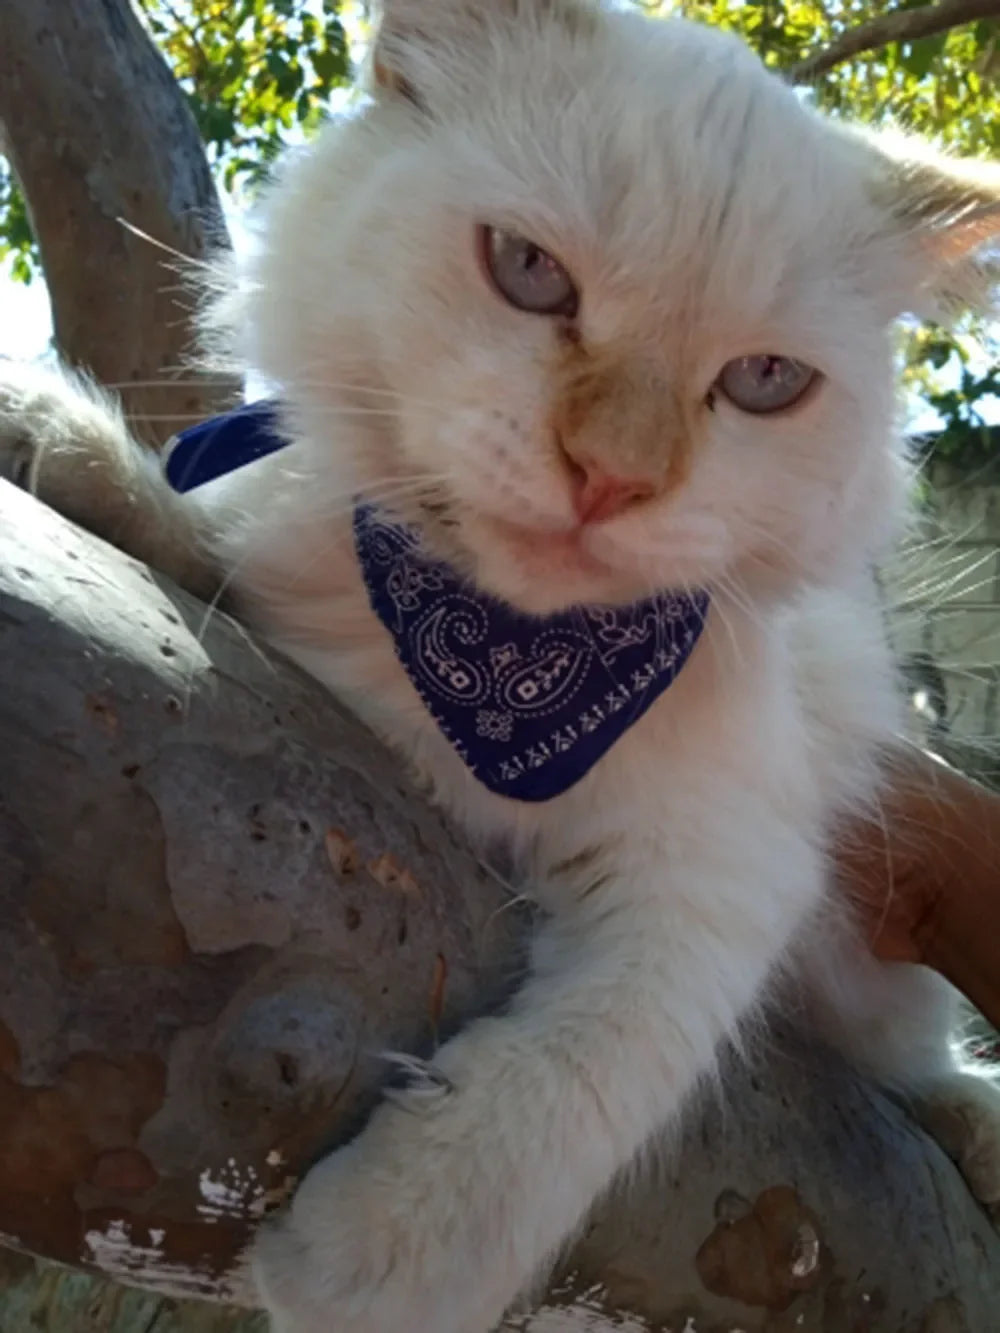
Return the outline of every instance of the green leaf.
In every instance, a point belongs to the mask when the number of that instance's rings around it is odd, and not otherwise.
[[[938,34],[917,40],[902,48],[900,62],[905,70],[917,80],[923,79],[931,69],[941,52],[947,39],[947,34]]]

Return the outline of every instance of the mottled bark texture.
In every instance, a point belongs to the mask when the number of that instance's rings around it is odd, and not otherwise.
[[[192,345],[190,315],[193,300],[177,259],[123,227],[122,219],[181,255],[196,260],[227,240],[221,209],[196,126],[177,82],[140,24],[128,0],[4,0],[0,7],[0,149],[8,156],[25,193],[51,294],[56,342],[68,363],[89,368],[103,384],[119,386],[135,432],[148,443],[158,444],[193,416],[207,416],[228,395],[225,383],[200,382],[182,367]],[[183,378],[184,387],[161,383]]]
[[[259,1330],[255,1317],[175,1303],[192,1295],[235,1304],[251,1301],[233,1263],[264,1209],[281,1199],[315,1155],[357,1126],[386,1071],[377,1053],[388,1045],[426,1053],[438,1035],[499,996],[517,971],[526,924],[506,893],[408,786],[395,762],[319,688],[169,583],[0,482],[0,1232],[12,1247],[169,1294],[165,1303],[8,1256],[0,1263],[0,1330],[109,1333]],[[1000,1243],[949,1162],[900,1109],[794,1036],[773,1034],[748,1064],[733,1061],[718,1095],[693,1109],[677,1149],[600,1209],[540,1314],[509,1326],[538,1333],[611,1327],[823,1333],[996,1333],[1000,1293]],[[609,1323],[602,1309],[630,1310],[633,1323]]]

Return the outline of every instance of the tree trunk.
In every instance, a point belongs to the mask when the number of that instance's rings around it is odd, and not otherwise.
[[[167,582],[0,482],[0,1232],[11,1246],[169,1295],[167,1304],[8,1256],[0,1265],[0,1331],[90,1329],[95,1333],[259,1331],[260,1321],[219,1308],[178,1306],[174,1297],[253,1303],[233,1263],[262,1213],[283,1198],[316,1154],[354,1129],[376,1096],[386,1046],[427,1052],[441,1034],[501,995],[519,960],[526,922],[505,891],[401,778],[398,763],[315,684]],[[540,1333],[603,1328],[892,1333],[997,1333],[1000,1243],[949,1162],[897,1107],[793,1035],[777,1033],[749,1064],[730,1060],[724,1094],[693,1109],[683,1141],[632,1193],[606,1202],[551,1291],[545,1311],[508,1327]],[[633,1324],[610,1323],[601,1310],[633,1311]]]
[[[0,9],[0,142],[24,188],[52,299],[56,340],[67,361],[90,369],[101,382],[120,388],[133,429],[150,444],[160,442],[194,417],[208,416],[233,387],[199,380],[183,367],[192,345],[190,321],[193,296],[184,290],[181,261],[123,227],[122,219],[179,254],[195,260],[226,241],[226,228],[198,131],[178,85],[126,0],[3,0]],[[184,379],[184,387],[164,385],[170,377]]]

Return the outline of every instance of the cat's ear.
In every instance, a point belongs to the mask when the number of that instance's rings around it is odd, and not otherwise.
[[[1000,271],[1000,166],[994,163],[949,157],[921,144],[894,139],[882,152],[882,174],[874,186],[879,201],[889,212],[894,231],[903,238],[936,315],[948,314],[963,306],[987,310],[993,307]]]
[[[425,109],[425,94],[428,77],[433,72],[435,49],[442,35],[435,31],[442,20],[438,10],[444,10],[444,36],[455,27],[455,20],[466,6],[453,3],[444,4],[427,0],[383,0],[369,62],[370,80],[376,92],[389,96],[399,96],[421,110]]]
[[[578,31],[595,20],[590,0],[382,0],[380,19],[370,59],[371,81],[378,96],[401,97],[423,111],[432,110],[438,88],[445,94],[474,88],[482,56],[489,53],[491,46],[516,29],[528,31],[556,23]]]

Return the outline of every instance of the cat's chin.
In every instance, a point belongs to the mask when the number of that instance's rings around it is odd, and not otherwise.
[[[643,593],[637,580],[595,556],[588,548],[582,529],[545,530],[527,527],[493,516],[480,515],[476,520],[474,557],[476,582],[485,590],[530,615],[552,614],[580,604],[618,604],[633,601]]]

